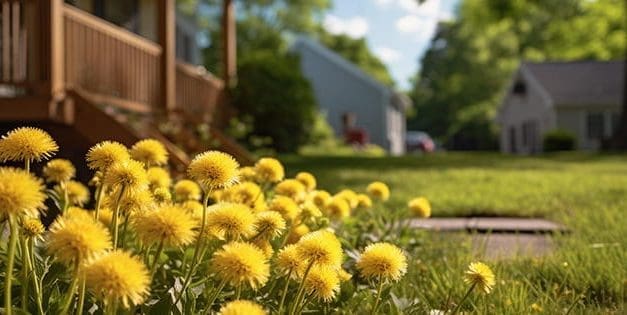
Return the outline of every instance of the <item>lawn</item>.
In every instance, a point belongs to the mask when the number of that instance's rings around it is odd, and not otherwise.
[[[501,216],[546,217],[565,224],[572,233],[555,236],[557,248],[554,254],[541,258],[520,258],[503,261],[488,261],[494,267],[499,281],[492,295],[486,296],[474,296],[468,310],[473,306],[478,313],[495,314],[526,314],[530,313],[563,314],[570,310],[571,314],[621,314],[624,310],[627,279],[625,247],[627,236],[627,155],[613,155],[565,154],[526,158],[477,153],[470,154],[449,153],[427,156],[416,156],[392,158],[340,157],[310,157],[286,156],[282,158],[290,175],[300,170],[309,170],[318,177],[319,186],[334,192],[342,188],[351,188],[362,192],[370,181],[380,180],[389,184],[392,191],[390,205],[397,211],[405,211],[405,202],[412,197],[422,195],[428,197],[432,203],[434,216]],[[409,276],[391,292],[396,298],[384,306],[390,312],[396,312],[406,306],[405,313],[421,313],[444,308],[465,293],[460,272],[468,262],[484,258],[471,250],[468,238],[453,238],[427,232],[415,232],[408,250],[412,260]]]

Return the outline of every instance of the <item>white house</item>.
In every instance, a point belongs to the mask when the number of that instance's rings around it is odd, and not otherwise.
[[[301,68],[304,75],[311,83],[316,99],[322,111],[326,116],[328,121],[338,136],[343,135],[343,126],[342,117],[346,114],[350,114],[356,117],[356,126],[365,130],[368,134],[371,143],[379,145],[392,154],[396,155],[405,153],[405,111],[412,105],[408,97],[382,84],[339,55],[311,39],[299,37],[292,46],[292,51],[300,55]]]
[[[500,145],[501,151],[506,153],[529,154],[541,152],[543,135],[547,132],[556,129],[567,130],[576,137],[578,150],[598,150],[602,139],[609,137],[618,124],[623,94],[625,63],[621,61],[581,61],[579,62],[568,62],[522,63],[513,78],[497,115],[497,122],[501,125]]]

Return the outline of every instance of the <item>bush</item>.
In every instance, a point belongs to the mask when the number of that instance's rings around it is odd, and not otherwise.
[[[253,126],[251,136],[272,138],[272,145],[278,152],[294,152],[301,145],[306,143],[310,137],[310,131],[313,124],[316,107],[315,99],[309,83],[303,76],[301,72],[298,57],[291,55],[278,55],[274,52],[264,51],[249,54],[240,62],[238,70],[239,80],[238,85],[233,92],[234,105],[240,111],[240,115],[253,117]]]
[[[557,130],[549,131],[544,135],[543,142],[543,148],[545,152],[568,151],[574,150],[576,146],[576,139],[574,135],[570,132],[565,130],[561,130]]]

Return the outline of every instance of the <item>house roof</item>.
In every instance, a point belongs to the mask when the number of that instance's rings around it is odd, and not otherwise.
[[[555,106],[584,105],[617,105],[622,102],[624,82],[625,61],[578,61],[576,62],[552,62],[534,63],[526,62],[520,67],[525,67],[549,95]]]
[[[298,36],[292,46],[292,49],[297,51],[303,49],[307,49],[337,66],[340,69],[348,73],[356,79],[361,81],[369,85],[378,90],[383,94],[391,95],[391,105],[396,107],[403,111],[405,111],[411,107],[411,100],[405,95],[381,83],[362,70],[357,66],[338,54],[314,40],[304,36]]]

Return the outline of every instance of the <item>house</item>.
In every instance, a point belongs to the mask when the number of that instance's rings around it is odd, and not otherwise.
[[[405,153],[405,111],[412,105],[408,97],[382,84],[339,55],[311,39],[299,36],[290,49],[300,55],[301,68],[304,75],[311,83],[315,96],[321,110],[338,136],[343,136],[345,127],[343,120],[348,114],[356,119],[356,127],[361,128],[366,131],[371,142],[382,147],[392,154],[397,155]]]
[[[223,150],[229,151],[243,160],[248,160],[245,152],[233,141],[221,134],[220,126],[226,124],[229,109],[226,104],[226,87],[235,82],[235,6],[232,0],[221,0],[224,74],[219,78],[191,63],[200,60],[194,37],[195,25],[176,12],[174,0],[0,0],[0,132],[4,133],[15,125],[29,125],[44,128],[57,138],[62,136],[71,140],[72,148],[88,147],[100,141],[112,139],[131,145],[140,138],[151,137],[162,141],[168,148],[174,168],[183,169],[190,159],[185,152],[207,150],[197,134],[199,125],[209,125],[213,134],[221,140]],[[75,158],[62,152],[60,157]]]
[[[600,148],[601,140],[610,136],[618,125],[623,94],[625,63],[621,61],[577,61],[575,62],[549,62],[537,63],[523,62],[514,75],[498,113],[497,120],[501,127],[500,143],[501,151],[505,153],[530,154],[542,152],[543,135],[549,131],[559,129],[567,131],[576,137],[577,150],[596,150]]]

